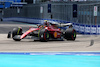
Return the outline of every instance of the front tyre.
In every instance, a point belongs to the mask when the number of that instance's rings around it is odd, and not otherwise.
[[[73,42],[76,38],[76,33],[75,29],[71,28],[69,28],[65,31],[64,38],[67,40],[73,40]]]
[[[49,30],[43,29],[41,31],[40,29],[39,35],[40,41],[45,42],[47,42],[49,40],[50,36],[50,35],[48,31]]]
[[[22,29],[20,28],[14,28],[12,32],[12,36],[13,40],[18,41],[22,40],[20,39],[13,38],[17,35],[22,35]]]

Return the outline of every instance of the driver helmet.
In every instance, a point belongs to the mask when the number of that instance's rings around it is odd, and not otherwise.
[[[44,20],[44,25],[46,25],[47,27],[48,23],[47,20]]]

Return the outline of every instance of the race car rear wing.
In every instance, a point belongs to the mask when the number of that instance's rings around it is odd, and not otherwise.
[[[56,27],[61,27],[72,26],[72,23],[60,23],[52,21],[48,21],[51,23],[49,24],[56,25],[58,26]]]
[[[60,24],[60,27],[72,26],[72,23],[67,23],[65,24]]]

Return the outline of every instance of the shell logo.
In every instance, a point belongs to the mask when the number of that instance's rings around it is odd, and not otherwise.
[[[54,38],[57,38],[57,32],[54,32]]]

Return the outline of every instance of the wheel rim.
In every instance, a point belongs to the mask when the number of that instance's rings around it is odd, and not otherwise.
[[[20,30],[20,28],[18,28],[17,35],[19,34]]]
[[[74,39],[76,37],[76,33],[74,31]]]
[[[72,40],[75,40],[76,36],[76,32],[74,31],[71,37],[72,37]]]
[[[49,38],[49,33],[47,33],[47,38]]]

